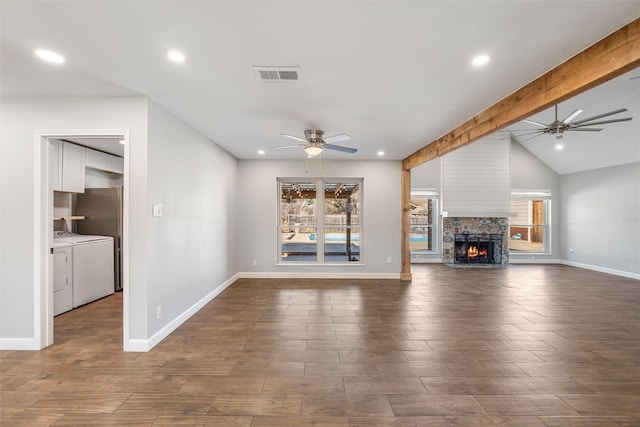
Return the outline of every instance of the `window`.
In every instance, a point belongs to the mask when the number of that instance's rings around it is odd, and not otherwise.
[[[509,222],[509,250],[518,253],[550,253],[550,214],[551,194],[550,190],[512,190],[511,195],[511,202]]]
[[[410,225],[410,239],[411,257],[416,260],[422,255],[433,253],[438,251],[437,227],[438,212],[437,203],[437,189],[412,189],[410,203],[411,208]]]
[[[280,178],[279,186],[279,262],[284,263],[297,262],[330,263],[340,262],[361,263],[362,222],[362,199],[361,195],[362,179],[336,179]]]

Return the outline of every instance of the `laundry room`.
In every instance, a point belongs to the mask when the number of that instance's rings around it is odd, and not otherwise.
[[[53,257],[53,293],[54,317],[122,290],[122,227],[123,217],[124,139],[116,137],[88,138],[58,138],[49,140],[52,178],[53,204],[53,236],[51,250]]]

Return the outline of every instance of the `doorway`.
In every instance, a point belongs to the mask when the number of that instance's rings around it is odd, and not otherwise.
[[[129,131],[122,129],[112,130],[74,130],[36,131],[35,142],[36,174],[35,178],[36,194],[34,210],[36,226],[35,241],[36,252],[34,261],[36,275],[34,297],[36,308],[34,312],[35,338],[39,339],[40,349],[54,344],[54,298],[53,257],[51,249],[53,242],[54,220],[54,189],[61,190],[57,176],[60,163],[54,160],[55,153],[50,141],[67,141],[79,147],[90,149],[92,153],[106,153],[115,158],[121,155],[122,165],[122,226],[121,241],[122,263],[123,333],[124,343],[128,343],[129,331],[129,209],[130,192],[129,178],[130,174],[129,155]],[[115,141],[119,145],[111,151],[106,144]]]

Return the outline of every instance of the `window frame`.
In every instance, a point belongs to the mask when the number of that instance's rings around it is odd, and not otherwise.
[[[552,223],[552,193],[550,189],[512,189],[510,193],[510,203],[508,229],[508,238],[511,242],[511,227],[534,228],[542,227],[543,238],[542,239],[543,246],[540,252],[521,250],[517,250],[509,248],[510,255],[552,255],[552,234],[553,230]],[[511,219],[511,207],[513,199],[518,200],[534,201],[541,200],[543,203],[542,214],[543,220],[543,224],[534,224],[530,223],[524,224],[512,224]]]
[[[411,261],[418,261],[422,258],[431,256],[432,255],[440,254],[441,243],[440,240],[440,223],[439,192],[437,188],[412,188],[410,192],[410,199],[419,198],[432,199],[432,220],[431,224],[432,236],[432,249],[424,251],[418,252],[411,251]]]
[[[343,178],[328,177],[277,177],[277,229],[276,227],[277,242],[276,265],[354,265],[359,266],[364,265],[364,255],[363,251],[364,235],[364,177],[358,177]],[[343,183],[358,184],[359,188],[359,197],[358,206],[359,224],[351,226],[359,231],[359,253],[357,261],[327,261],[325,258],[325,229],[327,225],[325,217],[325,183]],[[297,183],[301,182],[314,182],[316,187],[316,196],[314,200],[315,210],[316,260],[302,260],[298,261],[286,260],[283,254],[282,230],[284,226],[280,221],[282,216],[281,210],[282,206],[283,183]]]

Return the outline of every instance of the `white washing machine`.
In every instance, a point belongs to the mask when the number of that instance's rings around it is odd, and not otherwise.
[[[71,243],[54,240],[52,247],[53,269],[53,302],[54,316],[58,315],[73,309],[73,296],[72,292],[73,288],[72,252],[73,244]]]
[[[54,232],[54,242],[72,243],[72,276],[73,286],[72,295],[73,309],[114,293],[114,277],[113,238],[108,236],[82,235],[66,232]]]

